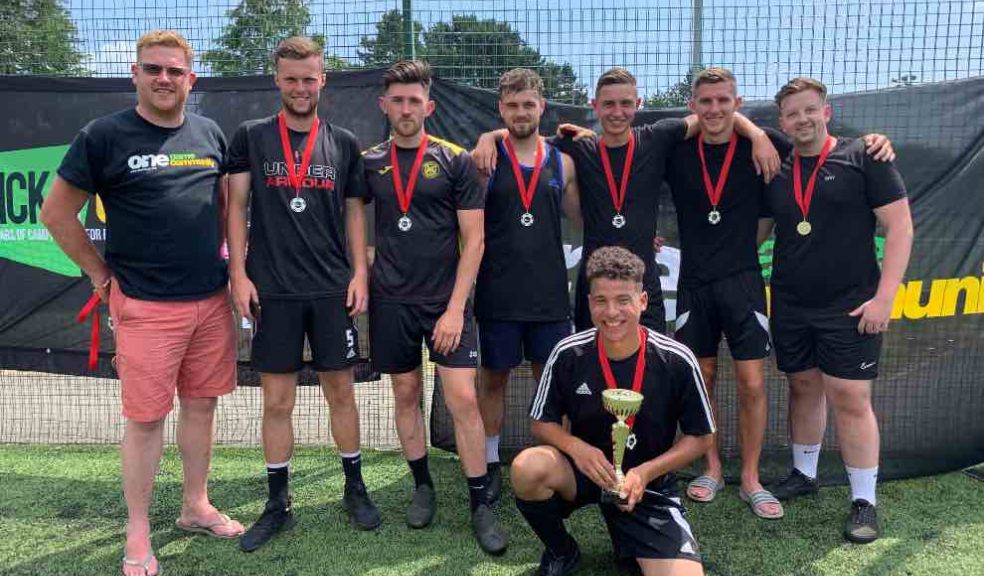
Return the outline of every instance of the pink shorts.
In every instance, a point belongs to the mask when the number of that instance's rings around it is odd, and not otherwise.
[[[191,398],[213,398],[232,392],[236,386],[236,347],[233,320],[228,291],[224,290],[204,299],[195,301],[149,301],[126,297],[113,280],[109,305],[116,340],[116,367],[121,381],[123,416],[138,422],[153,422],[164,418],[172,409],[174,395]]]

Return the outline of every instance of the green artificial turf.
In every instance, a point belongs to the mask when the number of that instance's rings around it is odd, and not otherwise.
[[[383,512],[384,523],[376,532],[358,532],[350,528],[340,506],[342,474],[338,458],[327,449],[300,448],[293,460],[292,489],[298,526],[251,555],[240,552],[235,542],[185,534],[172,528],[180,506],[180,461],[172,448],[165,453],[152,508],[153,544],[166,576],[195,575],[509,575],[532,574],[542,549],[513,506],[511,494],[506,493],[498,512],[511,541],[508,552],[497,559],[484,555],[473,541],[468,522],[466,489],[456,461],[440,452],[432,452],[432,469],[439,496],[437,520],[429,529],[413,531],[404,526],[403,513],[412,485],[406,465],[398,453],[366,452],[363,469],[372,496]],[[885,536],[867,547],[845,544],[840,534],[848,507],[847,487],[823,489],[820,494],[787,504],[785,520],[767,521],[755,519],[730,485],[711,505],[688,504],[694,530],[704,555],[707,574],[725,576],[826,575],[984,575],[984,483],[960,473],[882,484],[879,489],[879,512]],[[125,508],[121,496],[118,451],[113,447],[63,447],[0,445],[0,575],[118,575],[124,535]],[[261,450],[220,448],[215,453],[210,491],[216,505],[248,526],[262,510],[266,489]],[[589,507],[574,514],[569,525],[585,556],[578,575],[616,575],[606,531],[596,509]]]

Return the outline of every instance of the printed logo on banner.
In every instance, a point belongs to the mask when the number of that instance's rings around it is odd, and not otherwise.
[[[0,258],[5,259],[67,276],[81,276],[81,271],[62,251],[51,238],[47,230],[40,221],[41,206],[53,183],[57,169],[69,147],[68,145],[46,147],[0,152]],[[98,227],[86,230],[92,240],[99,241],[104,240],[104,228]],[[105,221],[105,215],[97,196],[96,211],[100,221]],[[80,219],[85,225],[89,203],[80,212]]]

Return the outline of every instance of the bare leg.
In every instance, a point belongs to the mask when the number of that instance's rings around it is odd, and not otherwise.
[[[437,368],[443,388],[445,402],[453,418],[456,444],[463,471],[467,477],[483,476],[486,472],[485,443],[485,433],[478,407],[475,385],[476,370],[472,368],[455,368],[439,366]]]
[[[319,377],[323,394],[330,408],[330,423],[332,436],[338,449],[342,453],[354,453],[360,451],[360,426],[358,409],[356,404],[353,383],[353,370],[351,368],[336,371],[320,372]]]
[[[395,404],[395,421],[399,438],[405,459],[409,461],[417,460],[423,457],[426,453],[425,430],[423,416],[420,407],[422,388],[420,367],[412,371],[391,375]]]
[[[718,421],[719,410],[717,406],[715,390],[717,365],[717,357],[705,357],[698,360],[715,421]],[[705,467],[702,474],[710,477],[721,483],[723,478],[722,462],[719,453],[719,447],[718,432],[712,435],[712,442],[705,455]],[[688,493],[692,494],[696,499],[703,499],[711,497],[711,491],[707,488],[700,486],[688,487]]]
[[[125,552],[126,557],[141,562],[151,553],[149,512],[154,480],[159,464],[163,447],[163,420],[145,423],[127,419],[125,427],[124,436],[121,448],[121,457],[124,495],[128,512],[128,520],[126,529],[127,537]],[[144,571],[142,567],[123,565],[123,571],[126,576],[144,576]],[[157,563],[153,562],[150,569],[151,575],[157,572]]]
[[[181,523],[188,525],[211,526],[213,531],[219,534],[231,537],[241,534],[244,530],[241,524],[234,520],[227,523],[223,523],[216,508],[210,503],[207,490],[208,477],[214,439],[216,398],[200,398],[180,397],[180,410],[177,431],[177,443],[181,454],[184,476],[184,485],[182,509],[179,519]]]

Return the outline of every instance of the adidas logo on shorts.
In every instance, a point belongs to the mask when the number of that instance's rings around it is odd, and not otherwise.
[[[576,395],[593,395],[590,389],[586,383],[582,383],[576,390]]]
[[[349,348],[349,349],[346,356],[347,359],[351,359],[355,357],[356,355],[354,348]]]

